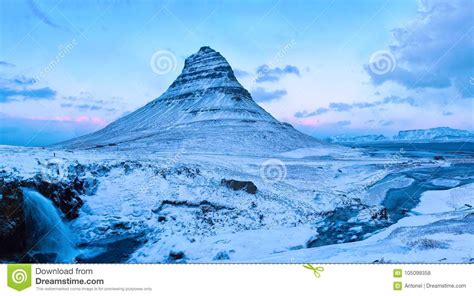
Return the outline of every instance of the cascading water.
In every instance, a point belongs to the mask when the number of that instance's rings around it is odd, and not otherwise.
[[[77,250],[72,242],[72,235],[68,227],[62,219],[59,210],[54,206],[53,202],[45,197],[35,190],[26,188],[22,188],[24,199],[24,210],[25,214],[27,235],[29,248],[31,248],[30,254],[41,254],[49,257],[48,261],[68,263],[73,261],[77,254]]]

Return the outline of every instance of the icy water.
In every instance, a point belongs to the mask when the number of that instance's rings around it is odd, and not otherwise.
[[[390,175],[385,178],[391,178],[395,175],[400,176],[402,175],[415,181],[407,187],[390,189],[387,193],[382,205],[387,208],[391,221],[396,222],[402,218],[419,203],[421,195],[426,191],[433,190],[445,190],[468,184],[474,182],[474,165],[470,164],[454,164],[448,167],[422,168]],[[441,185],[434,182],[436,180],[450,180],[453,185],[449,185],[449,181]],[[379,181],[384,183],[384,180]]]
[[[337,208],[329,214],[322,226],[318,228],[319,237],[307,243],[307,247],[317,247],[331,244],[344,243],[361,240],[397,222],[402,218],[412,213],[411,210],[417,206],[423,193],[432,190],[446,190],[472,183],[474,182],[474,143],[437,143],[409,144],[392,143],[388,144],[377,144],[366,147],[362,144],[358,147],[364,147],[373,156],[379,156],[388,157],[402,151],[404,157],[416,159],[425,158],[432,158],[436,156],[441,156],[445,159],[452,159],[460,163],[454,163],[448,166],[441,162],[439,167],[416,168],[390,174],[372,186],[376,186],[401,177],[412,180],[411,184],[400,188],[392,188],[387,191],[381,204],[386,208],[389,219],[385,222],[369,223],[347,222],[359,213],[360,209],[354,206]],[[462,159],[468,160],[463,164]]]
[[[442,155],[448,158],[474,158],[474,143],[470,142],[453,142],[451,143],[369,143],[371,144],[363,143],[344,144],[348,146],[367,149],[368,153],[373,156],[382,156],[403,151],[403,156],[417,159],[424,157],[432,157],[436,155]]]
[[[92,242],[93,243],[77,246],[81,249],[80,254],[75,260],[79,263],[119,263],[126,262],[129,258],[131,254],[144,244],[142,235],[130,235],[128,236],[122,236],[116,239],[109,239]]]

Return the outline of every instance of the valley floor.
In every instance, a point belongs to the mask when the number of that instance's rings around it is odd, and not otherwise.
[[[85,187],[78,195],[83,202],[75,217],[63,221],[69,231],[51,232],[55,235],[64,235],[74,245],[75,253],[69,260],[76,262],[120,262],[143,263],[174,262],[278,262],[283,263],[306,262],[347,262],[352,263],[393,262],[474,262],[474,155],[470,152],[463,154],[412,152],[394,149],[371,151],[338,146],[301,149],[267,157],[200,154],[181,149],[173,153],[151,153],[145,150],[138,152],[103,149],[80,151],[0,146],[0,176],[5,184],[21,180],[41,180],[50,183],[60,183],[73,188],[74,180],[80,180]],[[27,250],[34,259],[37,253],[61,253],[61,246],[49,251],[40,240]],[[30,232],[36,228],[30,225]]]

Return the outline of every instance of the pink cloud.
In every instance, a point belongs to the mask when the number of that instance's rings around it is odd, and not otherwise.
[[[47,121],[66,122],[71,122],[79,124],[90,124],[99,126],[103,126],[107,124],[106,120],[100,117],[92,117],[85,115],[81,115],[77,117],[66,116],[44,117],[35,117],[29,118],[30,120],[41,121]]]
[[[301,119],[297,119],[295,123],[301,125],[306,126],[310,126],[312,127],[320,125],[320,120],[315,118],[305,118]]]

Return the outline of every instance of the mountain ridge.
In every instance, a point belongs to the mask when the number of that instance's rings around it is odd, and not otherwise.
[[[474,133],[467,130],[457,129],[446,127],[435,127],[437,128],[404,130],[397,132],[399,133],[391,137],[386,137],[382,135],[369,135],[355,136],[345,135],[333,136],[327,139],[329,142],[336,143],[346,143],[359,142],[363,143],[378,142],[444,142],[454,141],[456,142],[463,141],[467,141],[474,142]]]

